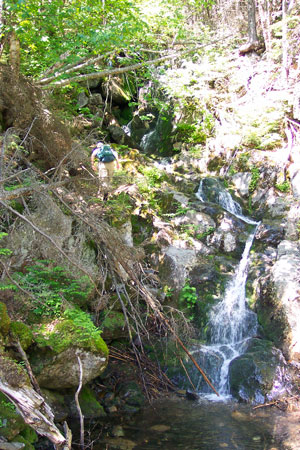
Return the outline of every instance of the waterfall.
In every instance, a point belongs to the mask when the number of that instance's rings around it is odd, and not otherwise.
[[[209,181],[214,183],[213,188],[214,190],[213,201],[223,207],[227,211],[231,213],[240,219],[249,224],[256,225],[257,223],[251,219],[243,215],[241,207],[238,202],[233,199],[229,192],[224,189],[221,184],[218,180],[210,179],[205,179],[200,181],[199,187],[196,196],[200,201],[204,202],[209,201],[209,189],[212,187],[210,183],[205,187],[205,181]]]
[[[225,291],[223,299],[211,310],[208,327],[210,338],[210,343],[199,348],[193,348],[193,355],[197,358],[211,380],[214,386],[222,398],[229,397],[228,371],[230,363],[233,359],[242,354],[248,340],[257,334],[257,321],[256,314],[247,308],[246,301],[246,284],[248,269],[248,265],[250,250],[259,224],[243,215],[240,205],[232,199],[231,194],[218,185],[214,193],[214,201],[219,204],[225,209],[247,223],[255,225],[247,240],[241,259],[236,269],[234,274]],[[206,201],[207,197],[202,182],[200,184],[197,196],[201,201]],[[200,378],[197,389],[201,392],[208,392],[207,387],[203,384]]]

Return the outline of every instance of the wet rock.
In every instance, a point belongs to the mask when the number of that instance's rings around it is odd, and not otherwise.
[[[241,401],[248,402],[255,404],[263,403],[267,400],[277,398],[285,392],[287,379],[285,374],[286,368],[285,361],[280,351],[274,347],[271,342],[254,338],[251,341],[244,354],[236,358],[230,363],[229,372],[229,377],[230,391],[233,396]]]
[[[262,242],[268,245],[273,245],[271,246],[277,247],[278,245],[282,240],[284,235],[284,231],[283,227],[278,227],[265,224],[261,224],[258,229],[255,237],[256,239],[257,240]]]

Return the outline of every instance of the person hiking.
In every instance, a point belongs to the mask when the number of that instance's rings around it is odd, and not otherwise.
[[[91,164],[94,170],[98,172],[99,182],[100,182],[98,194],[102,189],[104,196],[104,200],[106,200],[108,196],[109,189],[112,178],[114,173],[115,167],[120,168],[117,152],[109,145],[101,142],[99,142],[93,150],[91,156]]]

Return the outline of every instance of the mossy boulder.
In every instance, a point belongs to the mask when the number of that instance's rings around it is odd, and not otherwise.
[[[268,400],[276,399],[285,393],[286,386],[285,371],[285,361],[280,351],[273,346],[272,342],[253,338],[250,342],[244,354],[236,358],[230,363],[229,374],[230,391],[233,396],[241,401],[248,402],[254,404],[263,403]]]
[[[77,387],[79,381],[80,371],[78,358],[80,358],[82,365],[83,384],[85,384],[101,374],[107,365],[108,353],[108,349],[106,344],[100,334],[101,332],[95,327],[87,314],[82,311],[75,309],[65,311],[63,318],[42,326],[35,333],[35,337],[38,347],[31,356],[31,360],[32,366],[41,387],[53,389],[60,389]]]
[[[25,324],[21,322],[15,321],[16,322],[11,322],[10,326],[10,330],[12,334],[15,338],[19,339],[21,345],[24,350],[26,350],[33,342],[33,334],[30,328]]]
[[[7,312],[7,308],[5,304],[1,302],[0,303],[0,333],[3,333],[1,334],[5,335],[8,333],[10,326],[10,322],[11,322]]]

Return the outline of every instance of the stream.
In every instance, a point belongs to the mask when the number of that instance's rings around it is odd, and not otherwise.
[[[195,402],[178,398],[170,398],[157,401],[143,410],[136,416],[122,424],[122,436],[107,438],[102,441],[101,436],[94,446],[94,450],[113,449],[130,449],[141,450],[145,449],[154,450],[158,449],[169,450],[220,450],[224,449],[233,450],[283,450],[279,438],[274,435],[277,428],[276,421],[279,417],[277,411],[264,409],[255,411],[249,406],[238,405],[233,402],[211,402],[203,400],[199,402]]]
[[[109,449],[119,448],[140,450],[149,449],[157,449],[172,450],[176,449],[193,450],[217,450],[222,449],[237,450],[279,450],[284,449],[278,436],[278,421],[283,414],[278,409],[254,407],[250,405],[237,403],[230,394],[229,369],[230,363],[244,352],[249,342],[257,333],[257,315],[248,308],[245,290],[250,252],[259,223],[248,217],[244,216],[240,206],[225,189],[220,189],[212,202],[217,203],[224,209],[249,225],[249,232],[241,258],[235,269],[232,279],[228,283],[221,301],[212,308],[209,319],[209,338],[206,344],[193,345],[191,352],[218,392],[219,396],[213,393],[202,377],[197,374],[199,380],[196,389],[200,399],[193,401],[177,397],[158,400],[131,418],[123,419],[121,435],[117,433],[104,441]],[[201,182],[196,196],[201,202],[212,201],[207,199]],[[104,447],[96,444],[95,449],[99,450]]]

